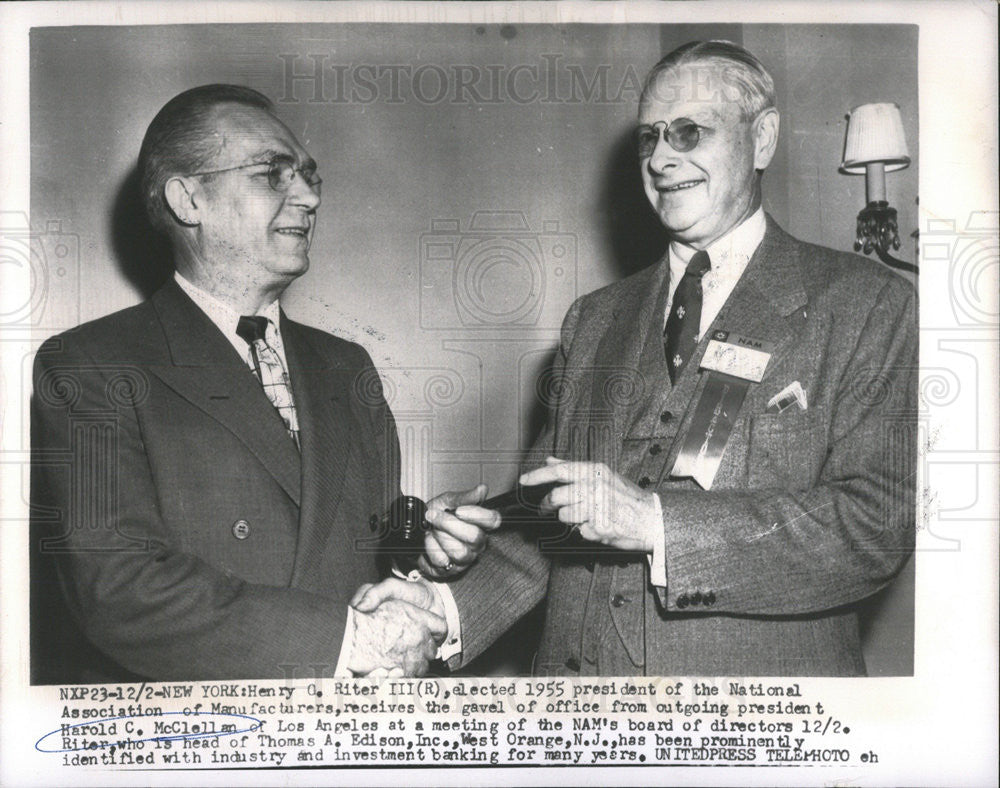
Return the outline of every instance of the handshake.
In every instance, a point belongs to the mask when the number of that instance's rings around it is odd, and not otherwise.
[[[347,667],[356,675],[381,676],[417,676],[426,674],[430,662],[436,658],[440,646],[450,635],[457,638],[458,632],[450,633],[441,589],[427,579],[405,580],[393,577],[380,582],[361,586],[351,600],[353,631],[347,633],[351,646]],[[471,490],[445,493],[428,502],[426,519],[433,527],[426,535],[423,555],[419,558],[420,569],[425,578],[443,579],[459,574],[475,561],[486,545],[486,533],[499,527],[501,518],[498,512],[475,505],[482,502],[487,491],[484,484]]]
[[[545,491],[536,505],[537,513],[554,515],[559,523],[583,541],[633,553],[653,554],[663,539],[662,503],[657,495],[624,478],[602,463],[566,461],[549,456],[543,465],[520,476],[518,484]],[[452,607],[454,628],[458,628],[457,615],[449,589],[422,579],[413,582],[390,577],[376,585],[363,585],[351,600],[355,624],[353,646],[348,667],[358,675],[422,675],[444,641],[458,636],[459,632],[449,632],[446,604]],[[463,492],[442,494],[427,504],[426,520],[433,526],[427,533],[419,566],[424,577],[436,579],[454,576],[475,562],[487,543],[486,533],[500,526],[501,514],[480,504],[501,506],[507,494],[485,501],[485,485]]]

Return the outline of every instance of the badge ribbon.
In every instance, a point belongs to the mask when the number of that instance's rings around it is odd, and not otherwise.
[[[727,443],[751,383],[757,383],[761,380],[774,348],[773,344],[737,335],[724,331],[714,331],[706,349],[700,368],[708,371],[706,383],[701,393],[691,422],[670,476],[692,478],[704,489],[710,489],[722,460]]]

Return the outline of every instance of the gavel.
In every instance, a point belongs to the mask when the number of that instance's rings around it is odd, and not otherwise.
[[[410,577],[415,572],[419,573],[418,560],[424,549],[424,536],[433,527],[425,519],[427,508],[425,502],[416,496],[402,495],[393,502],[381,521],[382,529],[378,553],[381,573],[385,576],[398,572]],[[537,535],[552,538],[569,535],[572,529],[553,514],[542,513],[540,506],[545,496],[560,482],[529,486],[519,485],[509,491],[487,499],[478,505],[484,508],[500,511],[503,522],[502,527],[531,527]]]

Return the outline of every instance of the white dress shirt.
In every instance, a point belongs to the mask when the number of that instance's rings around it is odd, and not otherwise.
[[[754,214],[728,233],[710,244],[705,250],[709,256],[711,268],[702,278],[702,290],[703,296],[699,338],[709,327],[734,289],[763,238],[766,228],[766,221],[763,208],[759,208]],[[675,292],[696,249],[673,240],[669,246],[669,261],[670,273],[669,296],[663,319],[664,327],[669,314]]]
[[[219,329],[241,357],[247,361],[249,368],[253,368],[249,352],[249,345],[236,331],[241,314],[185,278],[177,271],[173,276],[178,284]],[[280,309],[278,300],[275,300],[256,313],[269,319],[265,337],[266,343],[275,350],[286,372],[288,371],[287,361],[279,326]]]
[[[762,206],[754,214],[728,233],[715,241],[705,249],[709,256],[711,268],[702,278],[703,301],[699,331],[699,340],[711,325],[741,278],[750,260],[762,241],[766,228],[766,220]],[[673,240],[669,247],[670,284],[668,300],[663,318],[664,327],[669,316],[674,294],[696,249]],[[650,556],[651,582],[658,587],[666,587],[665,535],[660,497],[654,494],[656,508],[655,525],[660,535]]]
[[[219,329],[252,370],[253,366],[247,343],[236,331],[241,315],[230,307],[182,276],[179,272],[175,272],[175,279],[178,284]],[[461,651],[460,625],[457,606],[447,585],[435,583],[444,604],[449,634],[444,644],[439,648],[439,659],[446,660]],[[256,313],[269,319],[264,340],[275,350],[287,374],[288,369],[285,351],[279,328],[280,308],[277,299]],[[354,608],[348,607],[344,637],[335,672],[335,677],[348,677],[352,675],[347,666],[349,662],[353,646],[354,620]]]

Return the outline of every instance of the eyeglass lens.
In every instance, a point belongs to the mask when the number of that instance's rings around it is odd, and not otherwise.
[[[291,162],[281,159],[271,162],[268,172],[268,179],[270,187],[276,191],[284,192],[290,187],[296,172],[300,173],[307,184],[314,190],[318,192],[322,181],[314,169],[296,169]]]
[[[665,128],[658,124],[652,127],[645,127],[639,130],[638,137],[638,150],[640,158],[651,156],[661,136],[661,128],[665,134],[666,141],[676,152],[688,152],[697,146],[700,140],[700,126],[689,119],[685,118],[678,118]]]

